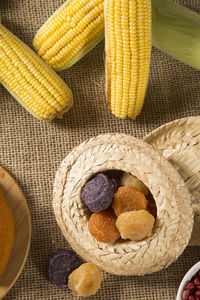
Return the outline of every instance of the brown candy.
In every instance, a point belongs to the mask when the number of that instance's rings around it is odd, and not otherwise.
[[[102,278],[100,268],[95,265],[91,263],[84,263],[70,274],[68,280],[68,286],[72,291],[76,295],[84,297],[88,297],[95,294],[100,287]]]
[[[120,234],[117,228],[115,223],[117,218],[112,210],[102,210],[104,211],[97,212],[92,214],[88,222],[88,228],[91,235],[100,242],[107,243],[115,243],[116,241],[120,236]]]
[[[148,211],[144,210],[140,210],[138,211],[132,211],[123,213],[117,218],[116,225],[119,231],[122,238],[124,239],[128,239],[132,240],[137,241],[141,240],[151,235],[155,220],[154,218]]]
[[[147,207],[147,200],[144,194],[136,188],[135,187],[127,186],[123,186],[118,189],[118,190],[114,195],[114,199],[112,205],[113,208],[116,215],[118,216],[123,213],[128,211],[139,210],[145,210]]]

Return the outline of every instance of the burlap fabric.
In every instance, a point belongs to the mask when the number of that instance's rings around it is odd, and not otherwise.
[[[1,134],[0,163],[17,181],[25,194],[30,210],[32,222],[32,243],[27,262],[20,277],[5,299],[32,299],[36,300],[51,299],[76,299],[68,289],[57,289],[46,280],[45,273],[45,264],[49,255],[58,248],[69,248],[56,223],[52,207],[52,193],[53,183],[56,171],[63,159],[72,148],[84,140],[98,134],[108,132],[116,132],[132,134],[136,137],[141,138],[152,130],[164,123],[182,117],[200,114],[200,93],[199,88],[200,72],[182,64],[153,48],[150,78],[144,108],[137,120],[119,120],[112,116],[107,107],[104,90],[105,85],[104,66],[104,44],[103,42],[78,63],[70,69],[60,73],[61,77],[66,81],[72,90],[75,100],[73,108],[64,116],[63,120],[58,120],[51,123],[46,123],[36,120],[16,102],[2,86],[0,86],[0,108],[1,112],[0,125]],[[92,299],[135,299],[154,299],[159,300],[174,299],[181,279],[187,269],[200,259],[200,247],[188,247],[179,259],[166,270],[143,277],[130,277],[116,276],[104,273],[104,279],[100,291]],[[32,0],[0,0],[0,13],[3,24],[26,43],[30,45],[36,31],[44,22],[63,2],[62,0]],[[178,2],[200,13],[199,0],[179,0]]]

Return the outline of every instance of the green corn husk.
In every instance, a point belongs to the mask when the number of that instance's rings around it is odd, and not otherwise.
[[[188,65],[200,70],[200,14],[196,13],[191,10],[184,7],[170,0],[152,0],[152,44],[157,48],[166,53],[172,57]]]

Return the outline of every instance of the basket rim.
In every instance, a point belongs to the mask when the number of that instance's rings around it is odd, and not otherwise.
[[[172,252],[171,246],[176,243],[179,238],[182,240],[177,250],[179,256],[186,246],[189,240],[193,225],[192,216],[192,211],[190,208],[190,197],[188,192],[181,177],[168,161],[156,151],[153,147],[130,135],[115,133],[110,134],[102,134],[85,141],[73,149],[62,162],[60,167],[57,172],[54,184],[54,189],[53,206],[56,219],[65,237],[78,254],[82,256],[85,259],[94,262],[106,271],[116,274],[131,275],[129,274],[138,275],[134,273],[133,267],[131,268],[129,263],[130,259],[127,258],[127,267],[123,264],[120,265],[121,270],[111,267],[112,262],[104,262],[102,257],[102,263],[92,257],[94,255],[88,235],[85,242],[81,234],[84,229],[82,229],[80,224],[77,225],[79,229],[78,238],[73,236],[76,226],[73,219],[72,223],[69,215],[65,214],[66,206],[70,215],[72,209],[73,211],[72,215],[76,213],[74,207],[70,207],[69,203],[65,204],[65,199],[70,198],[70,193],[73,192],[73,187],[69,187],[69,181],[67,187],[67,182],[72,175],[69,175],[73,166],[77,163],[79,169],[75,169],[75,173],[78,172],[81,178],[81,188],[88,177],[86,176],[83,181],[84,176],[80,172],[80,165],[83,156],[88,154],[91,160],[92,150],[92,145],[97,148],[101,145],[106,151],[106,156],[110,146],[113,143],[112,151],[119,148],[119,144],[122,145],[122,149],[127,148],[131,150],[129,154],[133,151],[133,143],[135,153],[139,153],[143,151],[143,156],[146,160],[151,158],[152,166],[155,165],[157,171],[161,177],[165,178],[165,185],[168,177],[169,187],[168,192],[172,189],[173,191],[171,197],[175,200],[179,193],[184,191],[185,197],[185,202],[180,205],[174,202],[174,206],[173,210],[176,211],[180,220],[180,223],[177,228],[174,221],[171,221],[177,229],[177,232],[179,232],[186,220],[187,226],[184,230],[185,237],[178,237],[175,235],[171,241],[171,245],[163,238],[167,247],[160,257],[160,261],[154,262],[158,270],[170,264],[162,257],[166,255],[171,256],[167,252]],[[145,241],[135,243],[132,241],[124,244],[122,248],[120,244],[120,249],[125,247],[130,248],[130,252],[125,250],[127,257],[131,256],[134,247],[140,249],[149,248],[147,241],[153,244],[155,237],[154,235]],[[102,243],[94,242],[94,246],[99,250],[101,255],[103,250],[106,256],[112,256],[113,261],[118,259],[117,264],[119,264],[119,260],[115,255],[118,249],[115,247],[110,245],[106,248]],[[164,165],[173,176],[173,181],[177,180],[180,190],[176,190],[165,170],[163,168],[159,169],[159,165]],[[147,259],[146,262],[145,271],[140,270],[139,273],[152,273],[152,261],[150,264]],[[97,158],[100,154],[102,159],[102,154],[99,149],[95,149]],[[75,207],[80,209],[81,201],[77,202]],[[185,209],[184,223],[182,219],[182,213],[181,212]],[[76,196],[80,198],[80,188],[77,192]],[[94,170],[102,171],[102,165],[101,167]],[[143,180],[144,183],[149,187],[147,181]],[[167,216],[163,213],[163,217],[167,220]],[[107,148],[106,150],[105,141],[107,141]],[[149,191],[153,191],[152,186]],[[80,246],[83,242],[85,246]],[[157,202],[158,211],[160,210]],[[136,176],[141,180],[140,176]],[[158,236],[162,236],[158,232]],[[88,247],[90,250],[84,249]],[[151,264],[151,268],[147,266]],[[119,156],[119,151],[116,152]],[[73,186],[76,186],[76,181]],[[171,218],[170,213],[168,218]],[[83,161],[86,160],[84,156]],[[93,174],[87,173],[91,176]],[[162,225],[160,229],[162,232]],[[173,249],[174,253],[177,252]],[[147,176],[151,177],[151,174]],[[166,205],[163,202],[162,205]],[[173,255],[177,258],[177,255]],[[105,251],[110,250],[106,253]],[[164,178],[162,182],[164,183]],[[124,156],[123,160],[125,160]],[[75,201],[74,197],[73,201]],[[169,233],[170,229],[168,229]]]

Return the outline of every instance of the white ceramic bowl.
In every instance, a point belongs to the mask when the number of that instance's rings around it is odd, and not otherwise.
[[[194,266],[189,269],[183,278],[179,287],[177,294],[176,300],[182,300],[181,295],[185,286],[187,282],[189,282],[194,275],[200,270],[200,262],[199,262],[194,265]]]

